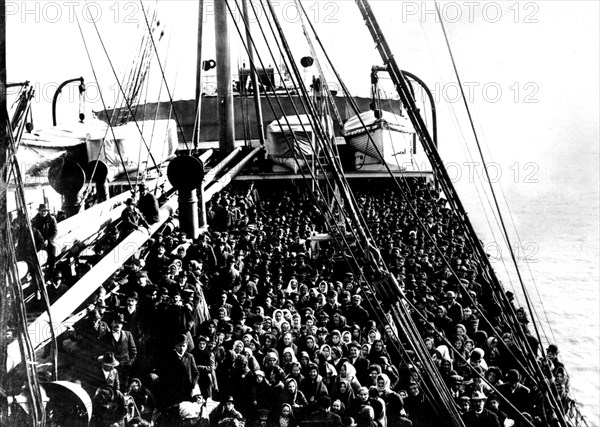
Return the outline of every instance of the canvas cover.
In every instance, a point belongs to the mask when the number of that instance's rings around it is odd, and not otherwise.
[[[105,132],[96,132],[87,135],[86,143],[88,162],[100,160],[106,163],[114,177],[125,172],[134,172],[139,169],[143,169],[146,162],[149,169],[155,166],[148,153],[147,146],[158,165],[174,156],[178,146],[177,128],[175,120],[157,120],[155,121],[138,121],[137,125],[133,122],[114,127],[112,132],[105,123]],[[102,141],[105,136],[106,140],[103,147]]]
[[[296,172],[305,165],[304,158],[309,159],[318,151],[316,143],[314,140],[314,132],[310,123],[307,115],[302,115],[298,116],[290,116],[282,117],[279,121],[275,120],[267,126],[267,138],[265,144],[266,153],[268,157],[276,163],[287,167]],[[323,121],[324,128],[329,129],[333,128],[330,117],[327,121]]]
[[[346,137],[364,133],[370,130],[369,128],[380,126],[383,122],[385,127],[398,132],[409,133],[414,133],[415,131],[410,121],[406,116],[402,116],[386,111],[381,110],[381,119],[376,119],[374,111],[370,110],[350,118],[346,121],[343,128],[343,135]]]

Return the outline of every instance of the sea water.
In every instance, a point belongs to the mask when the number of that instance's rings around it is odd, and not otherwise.
[[[599,317],[599,220],[598,155],[585,158],[578,157],[564,163],[562,173],[545,173],[553,168],[544,169],[545,159],[541,158],[542,172],[529,186],[523,184],[523,180],[501,180],[502,188],[510,209],[510,215],[502,203],[503,213],[524,281],[540,321],[540,331],[544,347],[550,342],[556,343],[569,374],[572,394],[578,402],[590,426],[599,427],[600,388],[599,383],[600,326]],[[468,213],[499,275],[505,287],[520,296],[518,303],[525,306],[516,274],[506,274],[503,263],[511,264],[511,257],[507,249],[498,243],[499,253],[490,242],[497,242],[499,234],[492,235],[484,215]],[[476,193],[464,191],[468,185],[458,183],[458,187],[466,206],[470,206],[479,201]],[[511,225],[511,213],[519,233],[520,244]],[[501,190],[496,186],[497,192],[502,200]]]

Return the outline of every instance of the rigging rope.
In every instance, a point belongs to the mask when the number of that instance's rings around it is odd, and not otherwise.
[[[86,53],[94,76],[94,81],[99,82],[94,65],[93,64],[90,53],[77,13],[74,14],[80,32]],[[109,128],[113,137],[119,158],[124,169],[126,168],[126,166],[120,149],[112,126],[109,121]],[[98,84],[98,91],[103,108],[106,112],[107,108],[102,91]],[[125,176],[131,191],[135,192],[128,174],[126,172]],[[102,147],[104,147],[104,142],[103,143]],[[104,141],[107,140],[104,137]],[[100,155],[99,153],[97,161]],[[95,173],[95,167],[94,170]]]
[[[452,50],[450,45],[448,36],[442,18],[440,22],[455,74],[457,78],[465,107],[480,156],[482,160],[484,170],[487,177],[489,185],[501,224],[505,239],[521,285],[523,290],[528,309],[533,320],[534,318],[532,305],[523,281],[518,264],[511,246],[510,240],[493,186],[489,176],[489,172],[487,168],[485,160],[474,124],[470,110],[465,96],[463,87]],[[558,406],[551,391],[545,381],[542,381],[546,386],[548,394],[553,402],[553,406]],[[559,420],[564,427],[568,426],[561,411],[554,411],[560,414]],[[533,323],[537,338],[541,342],[541,337],[535,320]],[[437,0],[435,4],[438,17],[442,17]],[[542,344],[541,349],[542,357],[546,358],[545,351]]]
[[[162,78],[164,82],[165,86],[169,99],[170,104],[173,105],[174,103],[173,97],[169,88],[163,66],[158,55],[157,47],[153,37],[151,36],[152,45],[158,62]],[[181,133],[181,137],[186,147],[186,150],[189,150],[189,145],[185,136],[181,123],[177,114],[177,112],[173,107],[173,114],[178,127]],[[151,29],[143,2],[140,0],[140,4],[142,12],[143,12],[144,20],[149,31],[151,32]]]
[[[92,22],[101,45],[107,59],[120,91],[123,95],[124,99],[123,99],[138,131],[142,142],[150,154],[150,157],[155,167],[158,169],[158,166],[153,156],[150,152],[149,148],[146,142],[142,131],[136,119],[135,120],[135,115],[132,109],[131,100],[127,99],[126,94],[120,81],[117,74],[109,54],[106,48],[103,40],[98,29],[98,28],[96,23],[94,19]],[[118,142],[115,138],[115,146],[119,147],[118,146]],[[147,23],[147,18],[144,10],[144,16]],[[153,44],[154,44],[154,40],[151,34]],[[152,31],[149,26],[149,31]],[[138,172],[139,170],[139,164],[138,166]],[[125,171],[126,175],[127,173],[126,169]],[[113,135],[114,137],[114,130]]]
[[[326,224],[330,231],[333,232],[333,228],[335,228],[339,235],[346,245],[347,248],[351,248],[349,244],[346,240],[343,230],[340,229],[338,224],[334,220],[333,225],[328,222]],[[361,277],[366,282],[363,271],[356,271],[354,267],[360,265],[351,251],[349,252],[354,262],[348,262],[352,271],[354,271],[357,277]],[[324,195],[318,186],[317,188],[320,199],[315,198],[313,192],[309,193],[315,199],[317,208],[323,213],[323,205],[322,200],[326,200]],[[379,315],[382,311],[376,309],[373,305],[371,300],[367,298],[367,300],[371,306],[373,312],[383,325],[386,321],[382,321]],[[327,218],[333,218],[334,216],[330,205],[325,203],[325,207],[330,215],[323,215]],[[346,258],[347,254],[338,239],[334,240]],[[306,177],[300,166],[299,160],[295,157],[294,159],[296,162],[304,179],[306,179]],[[291,150],[291,143],[284,133],[284,138]],[[308,161],[304,153],[300,151],[301,156],[306,163]],[[317,179],[309,168],[309,171],[313,180]],[[398,348],[400,354],[404,354],[404,358],[407,359],[401,348]],[[267,98],[271,107],[272,105],[269,98]],[[393,344],[401,344],[401,342],[399,341]],[[295,134],[292,133],[292,137],[295,139]],[[425,390],[430,394],[430,390]],[[287,117],[283,118],[287,121]],[[279,124],[281,122],[277,119]],[[321,168],[322,164],[320,164]]]

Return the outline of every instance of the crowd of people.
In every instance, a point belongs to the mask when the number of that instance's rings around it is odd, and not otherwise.
[[[257,184],[236,186],[220,193],[207,205],[208,231],[191,241],[172,227],[164,228],[94,296],[95,308],[61,346],[73,375],[93,398],[93,425],[236,425],[280,427],[333,425],[381,427],[446,425],[450,420],[440,419],[423,382],[423,367],[408,359],[400,344],[406,338],[391,324],[383,324],[362,277],[355,276],[334,241],[313,237],[328,231],[322,214],[303,186],[261,187]],[[357,199],[382,258],[414,308],[412,316],[447,388],[466,426],[501,426],[510,418],[518,425],[549,425],[540,389],[529,383],[517,356],[517,348],[487,285],[480,278],[481,268],[462,232],[457,218],[430,183],[407,179],[413,209],[385,185],[368,185],[356,188]],[[545,361],[558,401],[568,411],[568,376],[558,358],[558,347],[549,345]],[[521,329],[527,332],[529,320],[524,310],[515,306]],[[106,237],[111,240],[99,252],[119,241],[119,230],[115,229]],[[538,353],[538,341],[529,333],[528,340],[533,352]],[[208,415],[206,401],[220,402]],[[425,222],[426,232],[417,220],[415,213]]]

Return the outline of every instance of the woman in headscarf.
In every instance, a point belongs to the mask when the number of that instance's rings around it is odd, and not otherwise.
[[[346,379],[351,385],[356,393],[361,386],[360,382],[356,379],[356,370],[353,365],[349,361],[345,361],[342,365],[340,369],[339,376],[342,379]]]
[[[331,349],[331,356],[330,361],[338,373],[339,373],[340,370],[343,362],[344,361],[343,352],[342,348],[338,346],[333,346]]]
[[[296,293],[298,292],[299,284],[297,279],[294,278],[289,281],[287,286],[284,292],[286,296],[286,298],[290,298],[291,294]]]
[[[301,366],[300,362],[295,362],[291,364],[291,369],[290,373],[286,376],[286,380],[291,378],[296,380],[297,384],[299,384],[304,377],[301,372]]]
[[[342,343],[342,339],[340,331],[336,329],[332,329],[330,334],[328,338],[328,341],[331,346],[338,346]]]
[[[276,341],[274,337],[271,333],[267,332],[260,337],[260,342],[261,340],[262,345],[260,350],[262,354],[265,354],[270,351],[273,350],[276,344]]]
[[[320,352],[321,352],[326,356],[326,360],[330,362],[331,360],[331,346],[328,344],[322,344],[320,348]]]
[[[361,344],[367,341],[362,337],[362,332],[359,326],[355,324],[351,327],[351,336],[352,340],[357,342]]]
[[[379,427],[387,427],[386,405],[383,399],[379,396],[379,392],[376,386],[370,386],[369,389],[369,406],[373,407],[374,413],[374,418],[376,422]]]
[[[279,365],[279,357],[278,352],[272,351],[267,353],[263,361],[263,370],[265,373],[265,378],[276,394],[283,389],[283,383],[285,379],[285,373]]]
[[[281,407],[278,413],[273,417],[272,421],[268,426],[277,427],[296,427],[298,424],[294,415],[294,411],[291,405],[284,403]]]
[[[233,344],[232,349],[236,354],[237,355],[242,354],[242,352],[244,349],[244,343],[240,340],[235,340]]]
[[[301,351],[298,359],[300,363],[301,367],[301,372],[304,377],[306,377],[308,372],[308,367],[312,360],[311,359],[309,353],[305,351]]]
[[[452,381],[452,376],[457,375],[456,371],[452,369],[452,361],[447,359],[445,359],[441,361],[440,368],[439,370],[442,377],[442,378],[448,387],[452,386],[453,379]]]
[[[344,352],[344,357],[348,357],[349,355],[349,345],[352,341],[352,336],[350,331],[345,331],[343,332],[342,333],[342,349]]]
[[[367,358],[370,363],[378,363],[380,357],[384,356],[389,359],[389,356],[382,340],[377,338],[373,343],[371,349]]]
[[[389,377],[385,374],[380,374],[377,378],[377,389],[379,392],[379,396],[385,403],[386,408],[387,426],[390,427],[399,427],[405,425],[406,418],[402,416],[403,402],[402,397],[391,389],[391,383]]]
[[[367,343],[363,343],[361,347],[361,355],[365,358],[367,359],[370,353],[371,349],[371,344]]]
[[[321,294],[326,295],[328,291],[329,287],[326,281],[325,280],[321,280],[318,285],[318,287],[317,289]]]
[[[285,320],[283,315],[283,311],[280,309],[276,309],[273,311],[273,315],[272,317],[273,321],[272,324],[276,326],[279,329],[281,329],[281,325]]]
[[[282,354],[281,367],[287,375],[291,372],[292,364],[297,361],[297,359],[294,353],[294,350],[290,347],[288,347],[283,350]]]
[[[281,404],[289,404],[293,408],[297,415],[301,415],[303,411],[306,407],[308,403],[305,396],[302,391],[299,390],[298,383],[294,378],[287,378],[284,383],[284,387],[281,396]]]
[[[324,384],[327,386],[328,390],[331,390],[337,376],[337,372],[333,365],[327,361],[327,356],[321,351],[319,351],[316,356],[316,362],[319,368],[319,373],[323,378]]]
[[[457,365],[461,365],[460,356],[458,355],[463,355],[464,349],[464,344],[465,342],[463,338],[457,338],[454,340],[452,340],[452,347],[450,353],[450,357],[455,361]],[[464,364],[464,362],[461,363]]]
[[[375,328],[373,328],[369,330],[367,334],[367,343],[372,345],[376,340],[380,340],[381,339],[381,335],[377,329]]]
[[[332,329],[341,330],[345,329],[347,326],[347,322],[345,317],[340,313],[336,311],[332,315],[330,328]]]
[[[366,387],[359,387],[356,393],[356,397],[352,401],[348,410],[348,415],[356,419],[360,418],[361,411],[365,406],[369,406],[369,389]],[[373,418],[374,420],[374,413]]]
[[[349,381],[345,379],[339,379],[336,383],[333,388],[333,392],[331,398],[333,400],[339,399],[345,407],[345,411],[347,411],[355,397],[354,391]]]
[[[286,320],[285,320],[281,323],[280,330],[281,335],[285,334],[285,333],[290,331],[291,329],[290,323]]]
[[[254,357],[253,352],[250,348],[247,347],[242,350],[242,354],[248,359],[248,366],[252,372],[255,372],[260,369],[260,366],[256,358]]]
[[[341,418],[345,418],[346,408],[344,404],[342,403],[340,399],[333,399],[332,401],[331,408],[331,412],[337,415]]]

